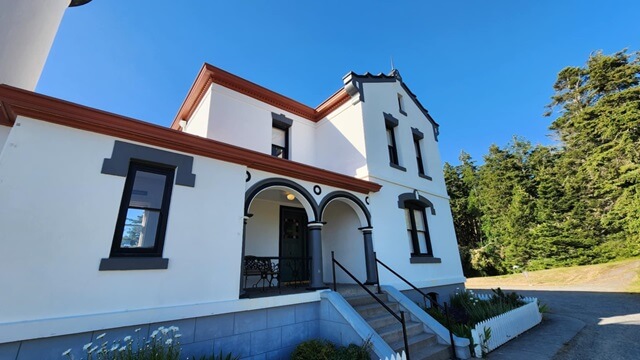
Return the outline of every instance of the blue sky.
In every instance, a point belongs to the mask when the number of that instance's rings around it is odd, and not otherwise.
[[[584,64],[590,53],[596,50],[612,53],[625,48],[640,50],[639,1],[550,1],[340,1],[243,1],[94,0],[85,6],[67,9],[37,89],[41,93],[166,126],[170,124],[202,64],[207,62],[306,104],[314,107],[342,86],[342,76],[349,72],[389,72],[391,56],[406,83],[441,126],[440,148],[442,160],[455,164],[462,149],[479,162],[491,144],[505,145],[515,135],[523,136],[535,143],[551,144],[547,128],[552,119],[541,116],[551,94],[556,75],[564,66]]]

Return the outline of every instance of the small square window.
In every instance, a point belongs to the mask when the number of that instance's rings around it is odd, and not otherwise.
[[[399,112],[404,115],[407,115],[405,108],[404,100],[402,95],[398,93],[397,95],[398,105]]]

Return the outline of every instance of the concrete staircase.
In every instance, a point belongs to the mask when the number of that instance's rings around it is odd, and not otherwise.
[[[373,298],[359,287],[347,286],[342,285],[342,290],[339,286],[338,291],[345,299],[382,338],[396,353],[405,350],[402,327],[401,323]],[[438,343],[436,335],[425,329],[422,323],[412,321],[409,314],[405,312],[406,326],[409,348],[410,360],[447,360],[451,358],[450,346]],[[400,312],[398,303],[390,301],[387,294],[376,294],[381,300],[399,316]],[[375,293],[373,285],[370,290]]]

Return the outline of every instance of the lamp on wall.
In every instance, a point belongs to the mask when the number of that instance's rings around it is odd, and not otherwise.
[[[289,201],[293,201],[295,199],[295,195],[291,193],[287,193],[286,196],[286,197]]]

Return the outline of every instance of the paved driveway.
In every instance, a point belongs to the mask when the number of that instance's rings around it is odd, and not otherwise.
[[[608,360],[627,359],[640,359],[640,294],[573,291],[551,289],[530,291],[516,290],[519,294],[538,297],[542,303],[548,304],[549,311],[540,325],[491,353],[487,358],[491,360],[567,360],[604,359]]]

